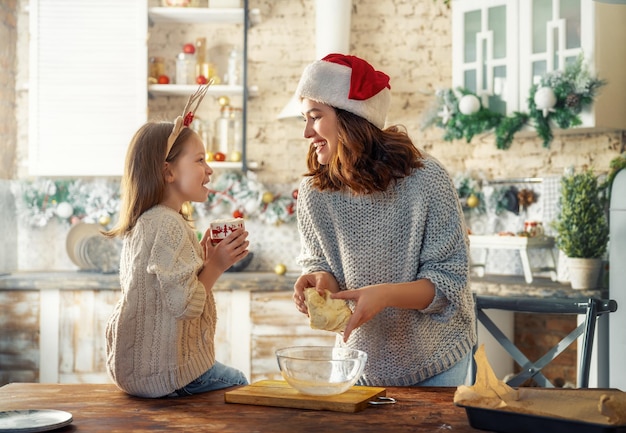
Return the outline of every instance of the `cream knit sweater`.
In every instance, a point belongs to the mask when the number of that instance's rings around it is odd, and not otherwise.
[[[214,341],[216,318],[215,302],[211,291],[207,292],[196,276],[203,265],[202,251],[194,231],[180,214],[167,207],[158,205],[148,210],[139,218],[135,227],[124,239],[120,264],[121,296],[106,327],[107,353],[107,367],[110,377],[121,389],[130,394],[143,397],[159,397],[164,396],[186,385],[208,370],[215,362]]]
[[[441,164],[431,157],[425,157],[423,168],[418,169],[385,192],[371,195],[356,195],[346,192],[321,192],[311,187],[311,178],[305,178],[300,185],[297,210],[302,249],[298,259],[304,274],[316,271],[328,271],[334,275],[343,291],[381,283],[395,283],[427,279],[434,283],[437,292],[431,305],[422,311],[398,308],[386,308],[369,321],[353,331],[346,346],[363,350],[369,355],[362,380],[363,384],[374,386],[403,386],[415,384],[449,369],[471,351],[476,341],[473,299],[468,282],[469,270],[468,239],[462,212],[453,182]],[[342,339],[337,337],[337,345],[343,345]]]

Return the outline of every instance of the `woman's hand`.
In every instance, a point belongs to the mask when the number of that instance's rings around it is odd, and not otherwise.
[[[328,290],[333,293],[338,292],[339,290],[339,286],[334,276],[330,273],[323,271],[320,271],[300,276],[294,285],[294,292],[293,297],[297,310],[308,315],[308,311],[305,304],[304,291],[307,288],[314,287],[321,294],[323,294],[324,290]]]
[[[351,332],[373,318],[377,314],[386,307],[386,299],[385,288],[381,285],[367,286],[353,290],[345,290],[337,293],[333,293],[330,297],[334,299],[352,300],[355,305],[353,313],[347,324],[343,334],[343,341],[347,342]]]

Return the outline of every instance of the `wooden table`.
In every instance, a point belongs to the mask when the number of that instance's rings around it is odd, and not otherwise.
[[[356,413],[348,413],[282,408],[224,403],[224,390],[189,397],[154,399],[145,399],[129,396],[110,384],[52,384],[14,383],[0,387],[0,410],[35,409],[54,409],[70,412],[73,416],[73,423],[53,432],[57,433],[80,432],[99,433],[131,432],[135,433],[160,431],[175,432],[264,432],[279,433],[312,432],[320,433],[383,432],[452,432],[459,433],[480,431],[470,427],[464,409],[453,405],[453,394],[457,388],[417,388],[387,387],[387,396],[395,398],[398,402],[391,405],[373,406]]]

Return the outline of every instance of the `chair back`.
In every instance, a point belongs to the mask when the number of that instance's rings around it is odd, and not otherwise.
[[[485,328],[510,355],[520,367],[521,371],[508,379],[507,384],[511,386],[519,386],[531,378],[541,387],[554,387],[553,383],[544,376],[541,370],[552,361],[577,339],[581,338],[581,350],[580,363],[577,374],[577,386],[581,388],[588,388],[593,345],[597,318],[603,314],[617,311],[617,304],[615,300],[591,298],[583,300],[556,298],[522,297],[512,297],[475,295],[476,312],[477,322],[481,323]],[[585,320],[536,361],[530,361],[500,329],[484,311],[492,309],[514,312],[545,314],[576,314],[585,316]],[[475,365],[471,372],[475,376]]]

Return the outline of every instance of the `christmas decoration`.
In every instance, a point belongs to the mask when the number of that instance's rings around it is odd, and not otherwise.
[[[540,87],[536,92],[533,98],[535,104],[538,110],[542,111],[544,117],[548,116],[549,112],[555,112],[554,107],[556,104],[556,96],[553,90],[549,87]]]
[[[43,227],[51,220],[55,218],[62,222],[74,224],[82,221],[91,223],[107,221],[106,226],[118,211],[119,207],[119,182],[104,180],[98,180],[89,182],[82,180],[64,180],[36,179],[35,180],[19,181],[12,182],[12,190],[17,200],[18,216],[32,227]]]
[[[581,124],[580,114],[582,110],[591,107],[599,88],[607,83],[603,80],[591,77],[581,55],[573,62],[567,65],[563,71],[554,71],[543,76],[538,83],[529,89],[528,112],[515,112],[509,117],[480,106],[479,98],[467,89],[459,88],[455,91],[449,89],[437,90],[434,107],[426,115],[422,128],[437,126],[445,130],[443,139],[447,141],[464,138],[469,143],[475,135],[492,131],[495,133],[495,144],[498,149],[507,150],[511,145],[514,135],[526,125],[534,127],[546,148],[550,146],[553,136],[552,129],[553,125],[562,129],[567,129]]]
[[[254,173],[245,174],[239,171],[226,171],[210,183],[213,187],[206,202],[193,204],[198,215],[216,218],[233,215],[238,211],[247,218],[257,218],[266,223],[275,225],[295,221],[295,211],[296,201],[293,197],[293,193],[284,195],[268,191],[266,187],[257,180]]]
[[[454,182],[457,192],[460,201],[464,212],[475,212],[480,214],[485,212],[484,196],[481,190],[481,181],[473,178],[465,174],[461,174],[454,177]]]
[[[463,114],[460,110],[460,101],[466,96],[471,95],[472,97],[465,100],[464,107],[468,113],[476,108],[475,103],[478,100],[478,106],[481,107],[477,97],[466,89],[458,88],[459,97],[452,89],[437,90],[436,94],[437,102],[435,108],[427,114],[426,119],[422,126],[423,129],[434,125],[444,129],[444,140],[448,141],[465,138],[468,144],[475,135],[486,132],[496,127],[501,120],[503,116],[484,108],[480,108],[475,112],[471,114]]]
[[[278,275],[284,275],[287,271],[287,269],[285,265],[281,263],[282,264],[277,264],[274,269],[274,272]]]
[[[73,215],[74,210],[73,208],[69,203],[65,202],[60,202],[57,206],[55,210],[56,215],[60,218],[62,219],[66,219]]]
[[[463,114],[468,116],[476,113],[480,110],[481,106],[480,99],[479,101],[478,97],[472,94],[465,94],[459,101],[459,111]]]
[[[32,227],[44,227],[53,219],[69,224],[75,224],[79,222],[97,223],[106,228],[113,222],[118,214],[121,200],[119,195],[120,181],[99,179],[88,181],[80,179],[66,180],[34,179],[36,180],[14,181],[11,187],[15,197],[19,218]],[[213,187],[205,203],[183,203],[182,212],[191,217],[195,213],[202,217],[219,218],[233,216],[238,217],[257,218],[268,224],[278,224],[295,222],[297,190],[290,188],[284,194],[268,191],[264,185],[257,181],[253,173],[245,174],[238,171],[226,171],[209,184]]]

